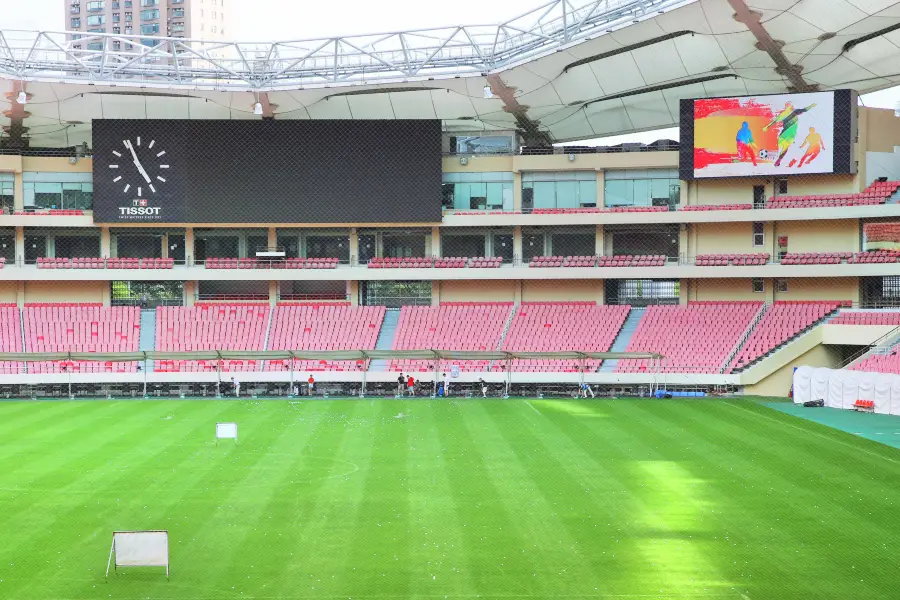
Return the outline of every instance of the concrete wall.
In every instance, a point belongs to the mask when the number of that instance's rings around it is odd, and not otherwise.
[[[25,303],[48,302],[71,302],[92,303],[103,302],[108,299],[109,282],[97,281],[83,281],[73,285],[69,282],[39,281],[30,281],[25,284]]]
[[[604,280],[579,280],[575,281],[549,282],[545,281],[522,281],[522,302],[548,301],[594,301],[598,303],[603,303]]]
[[[17,294],[19,287],[18,282],[12,281],[0,281],[0,303],[13,303],[17,302]]]
[[[775,224],[775,237],[788,236],[788,252],[835,252],[848,251],[855,252],[860,250],[860,234],[859,221],[854,218],[844,220],[812,221],[783,221]]]
[[[765,280],[764,293],[753,293],[750,279],[697,279],[689,281],[687,301],[771,301],[772,280]]]
[[[691,257],[701,254],[726,253],[773,253],[772,224],[766,222],[764,230],[764,243],[762,247],[753,246],[753,222],[743,222],[741,223],[698,223],[690,225],[689,247],[681,252]]]
[[[682,181],[682,188],[686,190],[687,203],[694,205],[733,204],[753,204],[753,186],[763,184],[766,188],[766,197],[771,196],[773,188],[771,180],[761,179],[714,180],[705,181],[699,180],[688,182]]]
[[[848,300],[854,302],[859,302],[859,293],[858,278],[852,277],[845,278],[809,279],[787,278],[787,293],[775,291],[775,300]]]
[[[776,397],[787,397],[791,389],[794,367],[804,366],[836,368],[841,367],[841,356],[839,350],[835,347],[819,344],[795,359],[790,361],[757,383],[744,386],[744,393],[748,395],[754,395]]]
[[[462,301],[495,302],[503,301],[512,302],[517,300],[519,285],[518,281],[444,281],[435,283],[434,289],[439,290],[439,302],[458,302]]]

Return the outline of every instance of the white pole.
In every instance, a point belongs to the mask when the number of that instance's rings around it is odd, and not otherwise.
[[[289,387],[288,394],[289,396],[293,395],[294,387],[294,356],[293,352],[289,352]]]
[[[363,359],[363,363],[362,380],[360,393],[359,397],[361,398],[365,397],[366,388],[367,380],[367,374],[370,364],[368,357],[365,352],[361,352]]]
[[[108,560],[108,561],[105,578],[108,582],[108,576],[110,565],[111,564],[115,546],[115,535],[114,533]]]

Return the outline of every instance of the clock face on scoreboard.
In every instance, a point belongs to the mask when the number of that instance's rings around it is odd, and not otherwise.
[[[167,184],[170,166],[165,149],[153,139],[142,138],[139,135],[121,140],[121,146],[112,150],[108,158],[108,176],[122,194],[130,198],[147,198],[161,192]]]

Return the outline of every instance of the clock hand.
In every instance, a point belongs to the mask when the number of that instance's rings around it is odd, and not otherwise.
[[[147,183],[151,183],[151,180],[146,172],[142,166],[129,139],[126,144],[132,155],[134,164]]]

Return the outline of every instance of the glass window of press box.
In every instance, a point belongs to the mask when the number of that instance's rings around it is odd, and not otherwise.
[[[24,208],[29,209],[70,209],[90,210],[92,206],[93,189],[91,173],[82,173],[24,172],[23,177],[23,186]]]
[[[12,213],[14,209],[14,196],[15,176],[11,173],[0,173],[0,210],[5,213]]]
[[[596,207],[597,203],[596,191],[597,183],[597,174],[593,171],[572,171],[568,172],[534,172],[522,174],[522,210],[557,208],[569,208]]]
[[[484,172],[482,173],[443,173],[442,204],[444,209],[461,210],[513,210],[513,172]]]
[[[678,205],[680,196],[680,182],[677,169],[628,169],[606,171],[604,175],[605,180],[604,189],[604,203],[606,207],[635,206],[667,206],[672,210]]]

